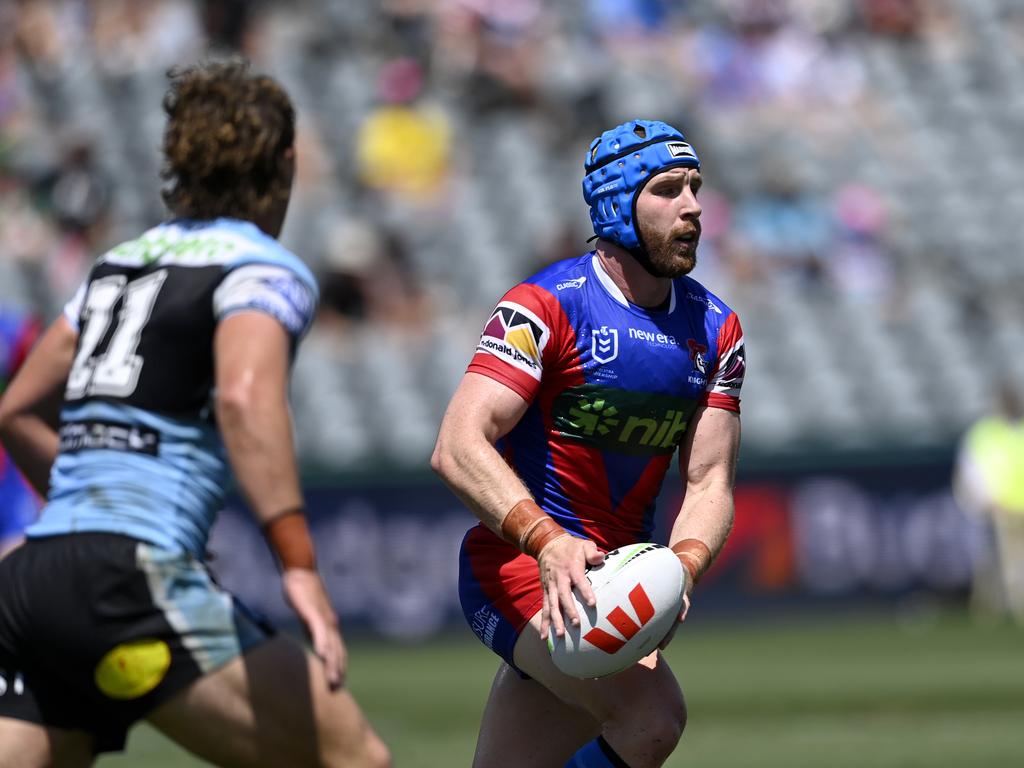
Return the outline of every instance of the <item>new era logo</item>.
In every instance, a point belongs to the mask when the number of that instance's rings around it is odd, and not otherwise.
[[[655,613],[654,607],[642,586],[639,582],[629,594],[629,600],[639,620],[639,625],[631,618],[621,606],[612,610],[606,617],[609,623],[622,635],[623,640],[597,627],[591,630],[582,638],[608,654],[613,654],[620,650],[640,629],[648,623]]]

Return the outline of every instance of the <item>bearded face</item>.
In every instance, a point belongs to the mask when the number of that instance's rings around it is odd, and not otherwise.
[[[637,199],[636,218],[638,233],[648,255],[650,264],[647,270],[658,277],[673,278],[688,274],[696,265],[696,253],[701,230],[699,218],[702,210],[695,196],[701,184],[699,170],[687,168],[673,168],[654,177],[645,185]]]

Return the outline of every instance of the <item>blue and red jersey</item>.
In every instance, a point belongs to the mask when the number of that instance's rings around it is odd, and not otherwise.
[[[20,474],[11,460],[0,445],[0,546],[6,541],[20,536],[26,526],[34,520],[40,504],[39,499]],[[33,315],[24,312],[0,308],[0,395],[5,390],[8,383],[20,367],[40,334],[42,329],[40,320]]]
[[[468,371],[490,377],[515,391],[530,404],[522,419],[497,445],[539,505],[569,532],[592,539],[605,550],[653,538],[655,502],[666,472],[696,410],[702,405],[739,412],[739,396],[745,370],[743,333],[737,316],[724,302],[691,277],[674,278],[666,305],[652,309],[630,304],[592,252],[550,266],[506,292],[488,319]],[[509,643],[540,605],[541,596],[536,563],[480,525],[468,534],[463,549],[462,596],[468,619],[484,641],[511,662]]]
[[[667,306],[651,310],[630,303],[603,269],[595,253],[554,264],[506,293],[488,320],[468,370],[495,379],[517,392],[530,404],[522,420],[498,445],[504,456],[521,477],[540,506],[569,531],[592,539],[606,549],[651,538],[654,503],[672,458],[696,409],[702,405],[739,411],[739,396],[745,368],[742,330],[738,318],[724,302],[690,277],[673,279]]]

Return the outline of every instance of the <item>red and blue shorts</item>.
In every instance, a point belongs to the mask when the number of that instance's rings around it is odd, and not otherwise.
[[[472,630],[482,642],[514,668],[513,652],[518,637],[531,618],[542,608],[543,594],[536,560],[501,539],[482,524],[471,529],[463,539],[460,554],[459,595],[464,615]]]

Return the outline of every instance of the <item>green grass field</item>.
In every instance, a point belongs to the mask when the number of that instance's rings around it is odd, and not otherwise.
[[[669,766],[700,766],[704,768],[874,768],[1007,767],[1024,765],[1024,631],[1007,627],[978,627],[958,618],[908,625],[878,618],[858,621],[843,619],[772,626],[733,623],[690,627],[680,632],[667,655],[687,694],[690,716],[688,728]],[[350,685],[380,733],[391,746],[398,768],[451,768],[470,765],[480,713],[496,664],[495,657],[469,637],[419,646],[352,644]],[[144,725],[133,731],[126,754],[99,760],[99,768],[203,766]]]

